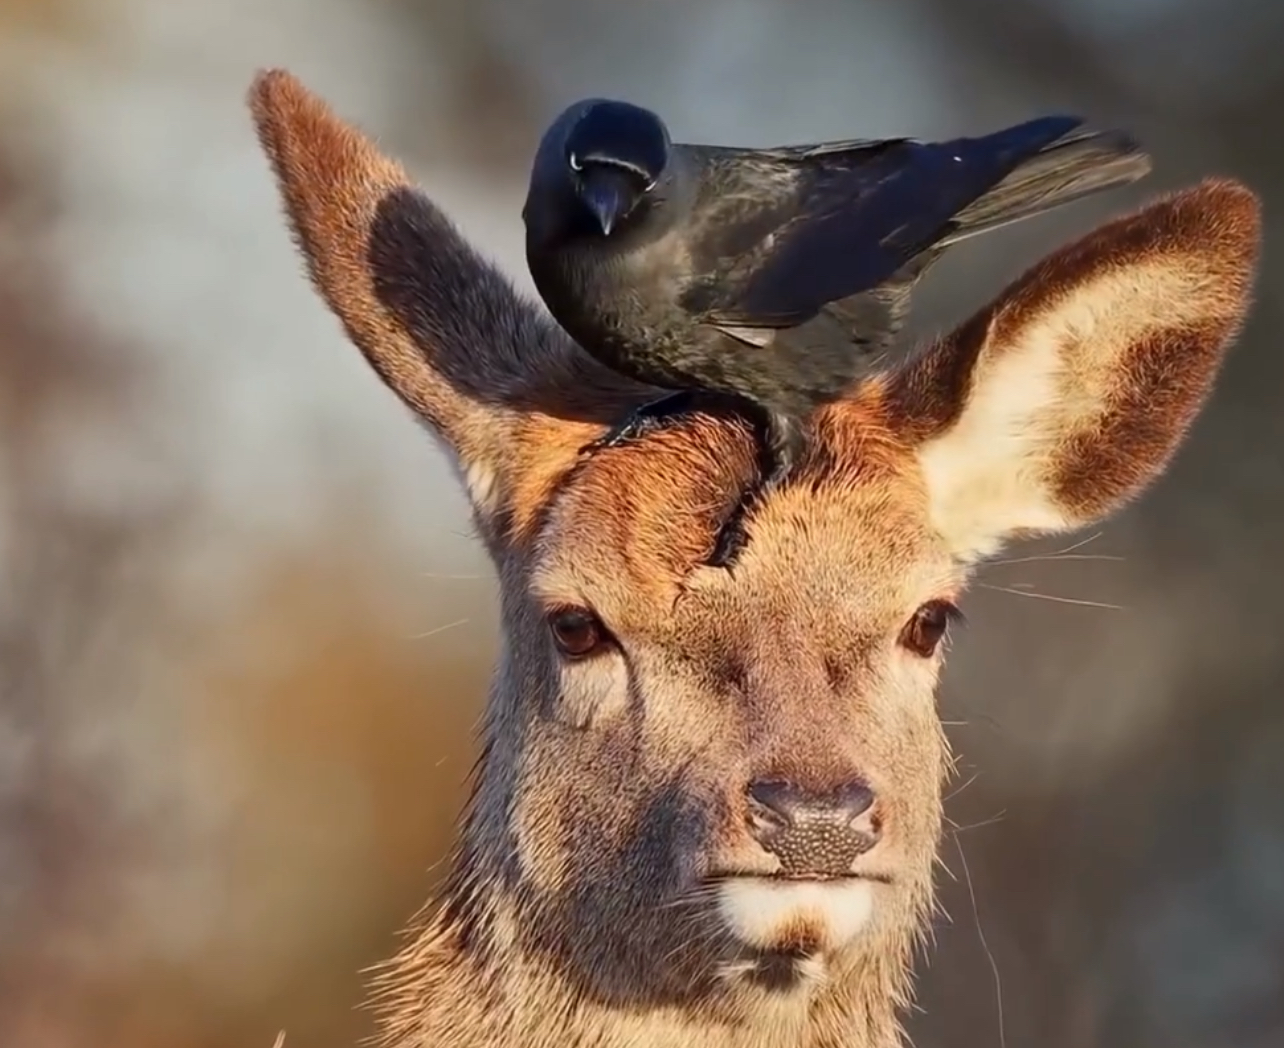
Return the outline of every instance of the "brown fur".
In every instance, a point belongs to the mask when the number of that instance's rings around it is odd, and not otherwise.
[[[316,287],[386,383],[434,429],[456,461],[501,578],[504,644],[483,727],[483,756],[442,901],[376,980],[384,1043],[391,1048],[500,1046],[890,1048],[900,1042],[898,1013],[908,1001],[910,952],[927,919],[948,752],[932,702],[940,657],[920,658],[898,641],[919,606],[959,595],[971,564],[1017,534],[1075,528],[1109,513],[1159,475],[1200,407],[1247,307],[1260,233],[1257,198],[1240,184],[1214,179],[1109,224],[1036,265],[981,312],[898,371],[871,379],[817,419],[818,444],[798,476],[757,510],[735,573],[700,566],[721,516],[753,466],[746,429],[708,417],[580,462],[576,450],[644,393],[602,372],[470,249],[400,169],[285,71],[263,73],[250,93],[255,118]],[[881,841],[856,862],[874,901],[859,935],[839,938],[832,912],[805,909],[758,932],[745,908],[736,937],[701,875],[708,870],[771,874],[773,861],[746,833],[745,783],[766,775],[822,791],[859,777],[874,790]],[[567,606],[593,609],[616,642],[594,658],[568,663],[554,650],[545,616]],[[764,984],[764,964],[792,949],[805,953],[782,989]]]

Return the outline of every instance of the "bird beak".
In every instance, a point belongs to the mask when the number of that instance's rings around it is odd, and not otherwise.
[[[595,217],[604,236],[609,236],[615,225],[632,210],[637,194],[631,173],[604,167],[593,170],[584,180],[582,187],[582,196],[586,204]]]

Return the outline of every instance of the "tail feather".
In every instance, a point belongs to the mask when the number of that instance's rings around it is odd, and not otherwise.
[[[1047,147],[1013,171],[997,185],[958,213],[952,223],[954,229],[936,245],[940,249],[971,237],[1033,216],[1105,190],[1132,183],[1148,173],[1152,166],[1151,159],[1132,135],[1122,131],[1075,132]]]

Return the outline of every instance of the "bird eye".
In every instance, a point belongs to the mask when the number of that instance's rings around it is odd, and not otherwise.
[[[900,637],[900,642],[906,649],[923,658],[932,657],[951,623],[962,620],[962,614],[956,606],[946,600],[933,600],[921,605],[903,628]]]
[[[571,169],[578,172],[582,171],[583,167],[581,162],[576,153],[571,152],[568,157],[568,162]]]
[[[581,608],[566,608],[551,613],[547,620],[554,643],[560,654],[569,659],[578,660],[600,652],[610,643],[609,635],[599,619],[591,611]]]

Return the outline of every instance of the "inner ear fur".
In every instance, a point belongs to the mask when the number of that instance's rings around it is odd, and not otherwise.
[[[1162,473],[1208,395],[1225,352],[1237,334],[1248,309],[1259,252],[1260,205],[1255,193],[1236,181],[1218,178],[1163,197],[1054,252],[1015,281],[992,302],[888,379],[882,395],[889,425],[918,450],[939,528],[961,557],[987,555],[1009,535],[1076,528],[1112,512]]]
[[[543,310],[516,293],[508,279],[472,249],[442,212],[412,184],[406,172],[290,73],[274,69],[257,75],[248,96],[259,139],[275,174],[290,227],[316,289],[383,381],[443,440],[456,461],[484,537],[494,550],[532,530],[550,492],[575,462],[578,450],[649,393],[611,374],[582,352]]]

